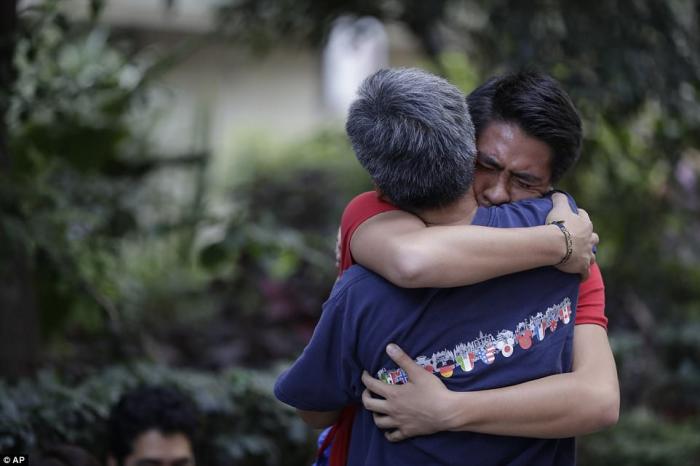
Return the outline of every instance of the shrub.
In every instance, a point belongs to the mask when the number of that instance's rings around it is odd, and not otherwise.
[[[217,374],[185,370],[177,370],[150,364],[141,363],[132,365],[107,367],[79,381],[71,380],[54,372],[40,372],[35,379],[23,380],[13,387],[0,382],[0,452],[22,454],[60,442],[78,445],[101,457],[106,454],[106,421],[111,407],[125,391],[143,384],[172,386],[192,399],[201,414],[201,426],[197,449],[198,463],[212,465],[306,465],[312,454],[313,437],[311,432],[292,410],[277,401],[271,394],[275,373],[233,369]]]
[[[580,439],[578,447],[578,463],[582,466],[616,466],[629,464],[639,466],[696,465],[700,460],[700,424],[698,420],[679,422],[663,418],[644,408],[639,408],[624,414],[615,428]]]

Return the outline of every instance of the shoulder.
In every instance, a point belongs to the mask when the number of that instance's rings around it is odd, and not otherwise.
[[[536,226],[544,224],[547,216],[552,208],[551,192],[543,196],[538,198],[527,199],[515,202],[487,208],[488,214],[488,226],[499,227],[519,227]],[[576,206],[575,202],[571,196],[565,193],[573,210],[576,211]]]
[[[339,272],[341,273],[355,263],[350,250],[350,242],[353,235],[359,226],[369,219],[381,213],[399,209],[393,205],[381,199],[376,191],[370,191],[361,194],[352,199],[346,207],[342,215],[338,241],[338,249],[337,254],[339,261]]]
[[[396,206],[380,198],[377,192],[373,191],[368,191],[357,196],[350,201],[343,212],[341,223],[341,231],[346,232],[353,230],[362,223],[368,219],[380,213],[399,209]]]
[[[371,271],[360,265],[353,265],[344,271],[335,284],[328,299],[327,304],[332,304],[345,298],[347,294],[356,288],[370,285],[372,282],[382,278]]]
[[[395,286],[379,275],[360,265],[353,265],[345,271],[336,282],[324,307],[324,312],[327,307],[336,308],[338,312],[350,308],[356,311],[367,308],[372,308],[384,299],[396,299],[397,295],[414,292],[416,290],[407,290]]]

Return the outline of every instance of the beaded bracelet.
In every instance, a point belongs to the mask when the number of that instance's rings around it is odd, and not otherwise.
[[[566,263],[571,257],[573,253],[573,241],[570,233],[562,220],[549,222],[552,225],[556,225],[562,232],[564,236],[567,250],[564,256],[559,263],[556,264],[555,267]]]

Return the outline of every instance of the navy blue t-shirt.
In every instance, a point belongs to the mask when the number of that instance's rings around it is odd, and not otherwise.
[[[345,272],[334,288],[310,342],[296,362],[276,381],[275,394],[282,402],[303,410],[330,411],[361,402],[363,368],[388,383],[404,383],[406,375],[385,354],[386,344],[396,342],[422,366],[436,375],[453,391],[471,391],[507,386],[571,370],[575,305],[578,297],[579,277],[546,267],[501,277],[470,286],[445,289],[401,289],[361,266],[353,266]],[[348,461],[349,465],[409,464],[530,465],[562,465],[574,463],[574,438],[549,440],[459,432],[443,432],[395,443],[389,443],[363,407],[354,420]],[[542,225],[553,203],[546,197],[478,210],[472,224],[502,227]]]

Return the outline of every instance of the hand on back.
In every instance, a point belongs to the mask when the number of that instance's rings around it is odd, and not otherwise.
[[[386,429],[385,437],[393,442],[420,435],[426,435],[450,429],[451,418],[450,399],[452,393],[445,386],[440,379],[417,364],[396,345],[390,344],[387,348],[387,353],[395,363],[405,371],[408,377],[408,383],[401,385],[390,385],[373,377],[365,371],[361,379],[366,387],[362,396],[363,406],[372,413],[375,423],[380,429]],[[372,393],[383,398],[373,398]]]

